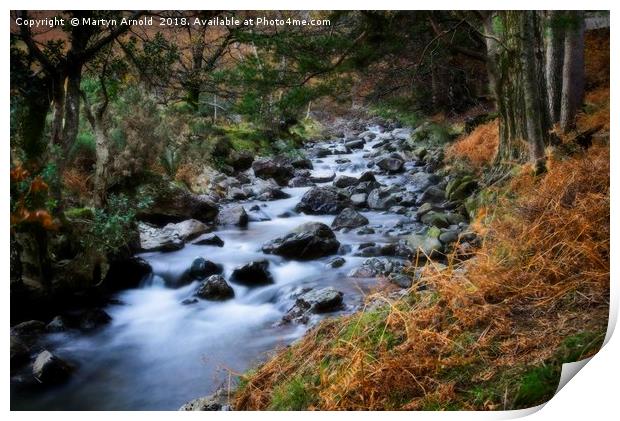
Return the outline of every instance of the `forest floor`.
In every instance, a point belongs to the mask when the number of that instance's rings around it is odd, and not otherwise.
[[[496,410],[531,407],[549,400],[557,389],[562,363],[574,361],[593,355],[601,346],[606,333],[609,307],[610,184],[609,127],[609,78],[603,69],[610,64],[604,48],[588,48],[586,105],[578,120],[576,133],[602,126],[588,150],[579,149],[569,138],[561,138],[558,146],[548,150],[548,172],[536,177],[528,164],[513,168],[505,182],[488,185],[479,194],[478,212],[473,225],[485,240],[470,259],[463,261],[448,255],[448,266],[427,262],[422,276],[403,297],[380,290],[366,297],[366,307],[353,315],[325,320],[294,344],[278,351],[268,362],[241,376],[240,385],[234,395],[235,410],[292,410],[309,409],[332,410],[454,410],[463,409]],[[466,160],[479,171],[480,181],[488,175],[484,168],[493,157],[493,142],[497,142],[497,122],[482,124],[447,148],[448,161]]]

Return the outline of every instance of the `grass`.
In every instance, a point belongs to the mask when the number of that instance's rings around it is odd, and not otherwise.
[[[477,126],[472,132],[461,137],[452,145],[447,150],[446,156],[450,159],[463,160],[478,173],[486,166],[492,163],[497,152],[499,141],[499,132],[498,119],[493,121]]]

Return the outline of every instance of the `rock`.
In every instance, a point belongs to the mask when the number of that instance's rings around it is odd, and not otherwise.
[[[365,260],[360,267],[352,270],[348,275],[349,277],[358,278],[372,278],[381,275],[387,275],[394,272],[396,273],[402,271],[403,267],[403,263],[399,261],[386,258],[376,257],[372,257]]]
[[[85,311],[79,317],[79,325],[80,329],[87,330],[92,330],[102,326],[109,323],[112,319],[107,312],[101,309],[96,308]]]
[[[315,147],[310,151],[310,155],[315,158],[323,158],[328,156],[332,154],[333,153],[329,150],[325,148],[321,147]]]
[[[220,387],[214,394],[189,401],[179,408],[179,411],[226,411],[231,410],[230,402],[228,397],[229,393],[224,389]]]
[[[233,270],[230,281],[236,283],[251,287],[272,284],[274,281],[268,269],[269,263],[266,259],[259,261],[254,261]]]
[[[369,220],[364,216],[358,212],[351,208],[344,208],[341,212],[334,220],[331,225],[333,229],[351,228],[349,229],[360,227],[368,224]]]
[[[226,208],[221,210],[217,218],[217,223],[220,225],[233,225],[241,227],[246,227],[248,224],[249,218],[243,206],[235,206]]]
[[[171,228],[177,232],[177,236],[183,241],[188,241],[193,239],[208,231],[209,227],[203,223],[195,219],[190,219],[174,224],[168,224],[167,227]]]
[[[296,229],[282,237],[277,238],[263,245],[262,250],[265,253],[279,255],[291,259],[307,260],[314,259],[333,254],[337,252],[340,245],[331,229],[326,224],[315,222],[308,222],[297,227]]]
[[[259,208],[260,209],[252,210],[248,213],[249,221],[256,222],[270,221],[271,219],[263,210]]]
[[[328,287],[317,290],[312,290],[299,296],[296,302],[296,306],[313,313],[322,313],[335,311],[341,308],[343,301],[343,293],[331,287]]]
[[[407,140],[409,140],[411,135],[412,130],[409,128],[397,128],[392,131],[391,134],[394,139]]]
[[[200,237],[193,242],[193,244],[198,245],[210,245],[218,247],[223,247],[225,243],[224,242],[220,237],[215,234],[211,233],[210,233]]]
[[[306,169],[311,170],[313,169],[313,165],[310,159],[301,157],[299,158],[294,159],[289,163],[296,169]]]
[[[193,194],[171,183],[161,183],[151,190],[155,195],[153,202],[149,208],[140,212],[137,216],[138,220],[149,222],[162,225],[171,222],[178,222],[189,219],[196,219],[202,222],[208,223],[213,221],[217,215],[218,211],[218,207],[209,196]]]
[[[244,171],[250,169],[254,160],[254,154],[250,151],[233,151],[229,157],[229,161],[231,165],[235,171]]]
[[[438,237],[441,242],[445,244],[450,244],[456,242],[458,238],[459,234],[458,230],[447,230],[449,231],[442,232]]]
[[[340,257],[335,257],[329,261],[327,265],[333,268],[339,268],[343,266],[346,262],[346,261],[344,258]]]
[[[66,319],[62,316],[58,316],[54,317],[46,326],[46,331],[49,332],[55,333],[56,332],[62,332],[67,330],[68,328],[68,324],[69,324]]]
[[[361,235],[374,234],[376,230],[370,227],[364,227],[356,232],[357,235]]]
[[[183,274],[181,282],[182,284],[186,284],[194,280],[198,280],[203,279],[209,276],[222,273],[223,269],[222,265],[217,264],[209,260],[207,260],[201,257],[197,257],[192,263],[191,267]]]
[[[10,338],[10,365],[11,369],[20,367],[22,365],[28,362],[30,355],[30,351],[28,348],[18,337],[11,335]]]
[[[334,180],[336,176],[335,172],[331,171],[317,171],[310,175],[310,180],[315,183],[323,183],[330,182]]]
[[[366,171],[360,176],[359,181],[360,183],[365,182],[372,182],[372,183],[376,182],[376,179],[374,173],[371,171]]]
[[[404,274],[400,273],[392,273],[388,276],[388,280],[392,283],[393,283],[402,288],[410,288],[412,284],[412,279],[408,276]]]
[[[318,186],[310,189],[304,194],[300,202],[296,206],[295,210],[298,212],[303,212],[307,214],[336,214],[345,208],[351,205],[349,198],[335,188],[330,186]]]
[[[234,187],[230,187],[227,192],[226,197],[228,200],[233,201],[244,200],[248,198],[248,192],[241,189],[242,188]]]
[[[345,146],[346,147],[350,149],[361,149],[364,147],[365,141],[362,139],[359,139],[355,140],[349,141],[344,144]]]
[[[288,184],[289,187],[309,187],[314,185],[314,183],[309,179],[311,178],[307,177],[296,176],[289,181]]]
[[[421,204],[426,202],[432,204],[439,204],[445,201],[446,198],[444,190],[441,189],[436,186],[431,186],[426,189],[418,199],[417,204]]]
[[[392,155],[381,157],[376,163],[377,166],[383,170],[389,173],[396,173],[404,171],[404,160],[396,155]]]
[[[439,212],[433,211],[429,211],[420,217],[421,222],[427,225],[442,228],[449,227],[450,223],[447,217],[447,214]]]
[[[430,203],[424,203],[417,209],[416,214],[417,219],[419,219],[425,214],[433,210],[438,210],[440,209],[434,206]]]
[[[408,177],[407,186],[410,190],[414,192],[421,192],[425,190],[429,187],[438,183],[442,179],[435,174],[431,173],[422,172],[418,172]]]
[[[111,292],[129,288],[135,288],[139,287],[145,278],[152,273],[151,265],[145,260],[139,257],[134,256],[127,258],[122,258],[111,260],[109,268],[104,279],[104,284],[107,290]]]
[[[233,298],[234,296],[234,290],[221,275],[212,275],[200,284],[194,295],[206,300],[221,301]]]
[[[181,301],[182,306],[183,305],[190,305],[198,303],[200,301],[196,298],[187,298]]]
[[[341,175],[336,178],[335,179],[333,185],[338,188],[345,188],[351,186],[358,185],[359,181],[357,178],[349,176],[343,175]]]
[[[294,167],[284,159],[280,158],[262,158],[253,162],[252,167],[255,176],[264,179],[269,179],[273,178],[280,186],[286,186],[288,182],[294,175]]]
[[[413,234],[406,239],[415,254],[414,261],[417,259],[434,258],[440,256],[443,251],[443,246],[437,237],[439,235],[429,234],[428,231],[426,235],[418,234]],[[429,232],[433,232],[430,229]]]
[[[38,354],[33,364],[32,372],[36,380],[45,384],[55,384],[63,382],[67,380],[73,370],[71,366],[66,362],[45,349],[44,351]]]
[[[266,201],[277,200],[287,198],[291,196],[281,190],[278,184],[275,180],[271,179],[264,180],[260,178],[256,178],[252,184],[243,188],[248,190],[251,195],[256,196],[257,200]]]
[[[368,194],[364,193],[358,193],[351,195],[350,200],[353,206],[358,208],[365,207],[367,203],[366,203]]]
[[[13,336],[34,336],[42,334],[45,330],[45,323],[41,321],[37,320],[31,320],[29,321],[22,322],[12,327],[10,333]]]
[[[376,189],[372,190],[368,196],[367,201],[369,208],[379,210],[386,210],[391,207],[399,203],[399,197],[395,194],[393,192],[391,187],[383,187]]]
[[[183,241],[179,238],[176,230],[168,226],[161,229],[152,226],[145,223],[139,223],[138,226],[140,238],[140,247],[142,251],[151,252],[159,251],[164,252],[176,251],[184,247]]]
[[[453,179],[447,184],[445,192],[447,198],[451,201],[462,201],[469,197],[477,187],[477,183],[472,176],[467,175],[462,177]]]

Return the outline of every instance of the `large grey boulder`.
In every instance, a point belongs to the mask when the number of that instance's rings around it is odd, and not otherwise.
[[[158,228],[142,222],[138,224],[140,240],[140,247],[142,251],[151,252],[159,251],[168,252],[178,250],[184,247],[184,243],[179,237],[177,230],[169,226],[162,228]]]
[[[383,187],[372,190],[368,196],[367,201],[368,207],[372,209],[379,210],[386,210],[395,205],[399,203],[400,199],[397,193],[395,193],[391,187]]]
[[[303,195],[301,201],[296,206],[296,211],[308,214],[336,214],[345,208],[350,206],[351,203],[348,197],[337,189],[330,186],[318,186],[310,189]]]
[[[355,210],[351,208],[345,208],[338,214],[334,220],[331,225],[333,229],[351,228],[349,229],[360,227],[368,224],[369,220],[364,216]]]
[[[178,237],[183,241],[188,241],[194,239],[203,234],[209,231],[209,227],[205,224],[195,219],[190,219],[174,224],[170,224],[166,225],[171,229],[176,231]]]
[[[343,293],[331,287],[327,287],[317,290],[311,290],[301,295],[297,298],[296,305],[299,307],[314,313],[322,313],[334,311],[341,308],[343,301]]]
[[[289,233],[281,237],[275,239],[263,245],[262,250],[265,253],[278,255],[292,259],[307,260],[314,259],[333,254],[337,252],[340,245],[333,232],[328,226],[322,223],[314,222],[310,222],[301,225]]]
[[[269,261],[265,260],[254,261],[234,269],[230,278],[230,282],[232,282],[251,287],[272,284],[274,281],[268,269],[269,265]]]
[[[221,275],[211,275],[199,285],[199,286],[193,295],[203,299],[215,301],[222,301],[230,299],[234,297],[234,290]]]
[[[438,184],[441,178],[435,174],[431,173],[423,172],[418,172],[408,177],[407,186],[411,191],[416,192],[421,192],[425,190],[432,185]]]
[[[404,171],[404,160],[397,154],[389,154],[391,155],[381,157],[376,161],[376,165],[383,170],[389,173],[398,173]]]
[[[66,381],[69,377],[73,369],[68,363],[46,350],[45,350],[38,354],[33,364],[32,371],[34,378],[41,383],[48,384],[54,384]]]
[[[232,225],[242,227],[246,227],[248,224],[249,218],[243,206],[239,205],[222,209],[218,215],[217,220],[218,225]]]
[[[252,168],[255,176],[264,179],[273,179],[281,186],[286,186],[289,180],[294,177],[295,169],[287,160],[279,157],[273,158],[262,158],[257,160],[252,163]]]
[[[227,411],[232,409],[231,406],[228,391],[223,388],[219,388],[214,394],[192,400],[186,403],[179,408],[179,411]]]

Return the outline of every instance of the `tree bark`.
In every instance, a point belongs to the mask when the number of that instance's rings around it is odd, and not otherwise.
[[[572,11],[566,13],[569,17],[564,46],[564,59],[562,77],[562,91],[561,102],[560,125],[563,132],[567,132],[573,129],[575,125],[575,117],[580,106],[583,100],[584,90],[584,41],[585,34],[584,15],[584,11]]]
[[[525,124],[529,148],[530,160],[534,163],[537,173],[545,172],[545,153],[544,118],[539,102],[541,95],[539,88],[537,61],[535,48],[536,32],[536,11],[522,11],[520,17],[522,30],[521,61],[523,85],[523,96],[524,102]]]
[[[548,107],[551,124],[559,123],[560,117],[561,105],[562,83],[562,76],[564,56],[564,30],[562,22],[563,11],[546,11],[545,22],[545,75],[547,94]]]

